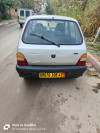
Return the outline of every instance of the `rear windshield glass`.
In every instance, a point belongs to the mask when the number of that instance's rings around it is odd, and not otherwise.
[[[20,16],[24,16],[24,10],[20,10]]]
[[[24,43],[29,44],[48,44],[50,43],[36,36],[32,36],[31,33],[33,33],[37,35],[42,36],[56,43],[62,45],[60,44],[65,45],[75,45],[82,44],[82,37],[77,24],[75,22],[71,21],[55,20],[30,20],[27,25],[24,32],[23,37],[23,39],[22,39]]]
[[[30,16],[30,12],[28,11],[26,11],[26,17],[29,17]]]
[[[32,10],[32,15],[34,15],[34,12]]]

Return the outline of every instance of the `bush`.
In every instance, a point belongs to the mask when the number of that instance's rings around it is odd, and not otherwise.
[[[5,20],[10,20],[11,19],[11,15],[7,13],[5,13],[2,15],[2,19]]]
[[[99,43],[98,48],[100,51],[100,45]]]
[[[68,2],[70,3],[66,2],[69,0],[64,0],[62,1],[58,0],[52,1],[54,0],[50,0],[52,5],[53,6],[50,6],[54,12],[54,14],[66,16],[76,18],[81,26],[82,29],[85,36],[88,37],[94,37],[97,32],[97,31],[100,26],[100,0],[85,0],[85,3],[81,4],[77,2],[75,1],[77,0],[72,1],[74,2]]]
[[[10,15],[6,12],[10,10],[10,9],[15,7],[17,3],[17,0],[0,0],[0,17],[5,20],[7,20],[11,19],[11,15]]]

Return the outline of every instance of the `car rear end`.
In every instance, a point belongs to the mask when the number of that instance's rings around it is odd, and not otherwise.
[[[25,10],[23,9],[19,9],[18,14],[18,18],[19,24],[24,24],[25,22],[25,17],[26,19],[25,14]]]
[[[65,17],[47,16],[33,16],[35,17],[30,17],[27,21],[24,28],[19,42],[17,54],[17,64],[16,68],[19,74],[19,76],[24,77],[29,77],[48,78],[54,78],[77,77],[82,76],[86,69],[87,50],[86,47],[84,38],[80,27],[78,23],[75,19]],[[37,35],[42,36],[60,45],[60,47],[49,42],[44,40],[41,38],[34,36],[31,35],[31,33],[35,33]]]
[[[28,9],[20,8],[18,12],[18,21],[21,27],[22,27],[23,24],[25,24],[26,18],[33,14],[33,11]]]

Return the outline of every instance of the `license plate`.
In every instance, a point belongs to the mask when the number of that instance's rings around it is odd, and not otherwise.
[[[39,74],[39,78],[65,78],[65,72],[52,73],[46,73],[42,72],[44,73],[40,72]]]
[[[24,18],[20,18],[20,20],[24,20]]]

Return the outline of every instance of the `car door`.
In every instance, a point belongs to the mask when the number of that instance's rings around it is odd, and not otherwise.
[[[25,23],[25,10],[24,9],[20,9],[19,12],[19,22],[21,23]]]

